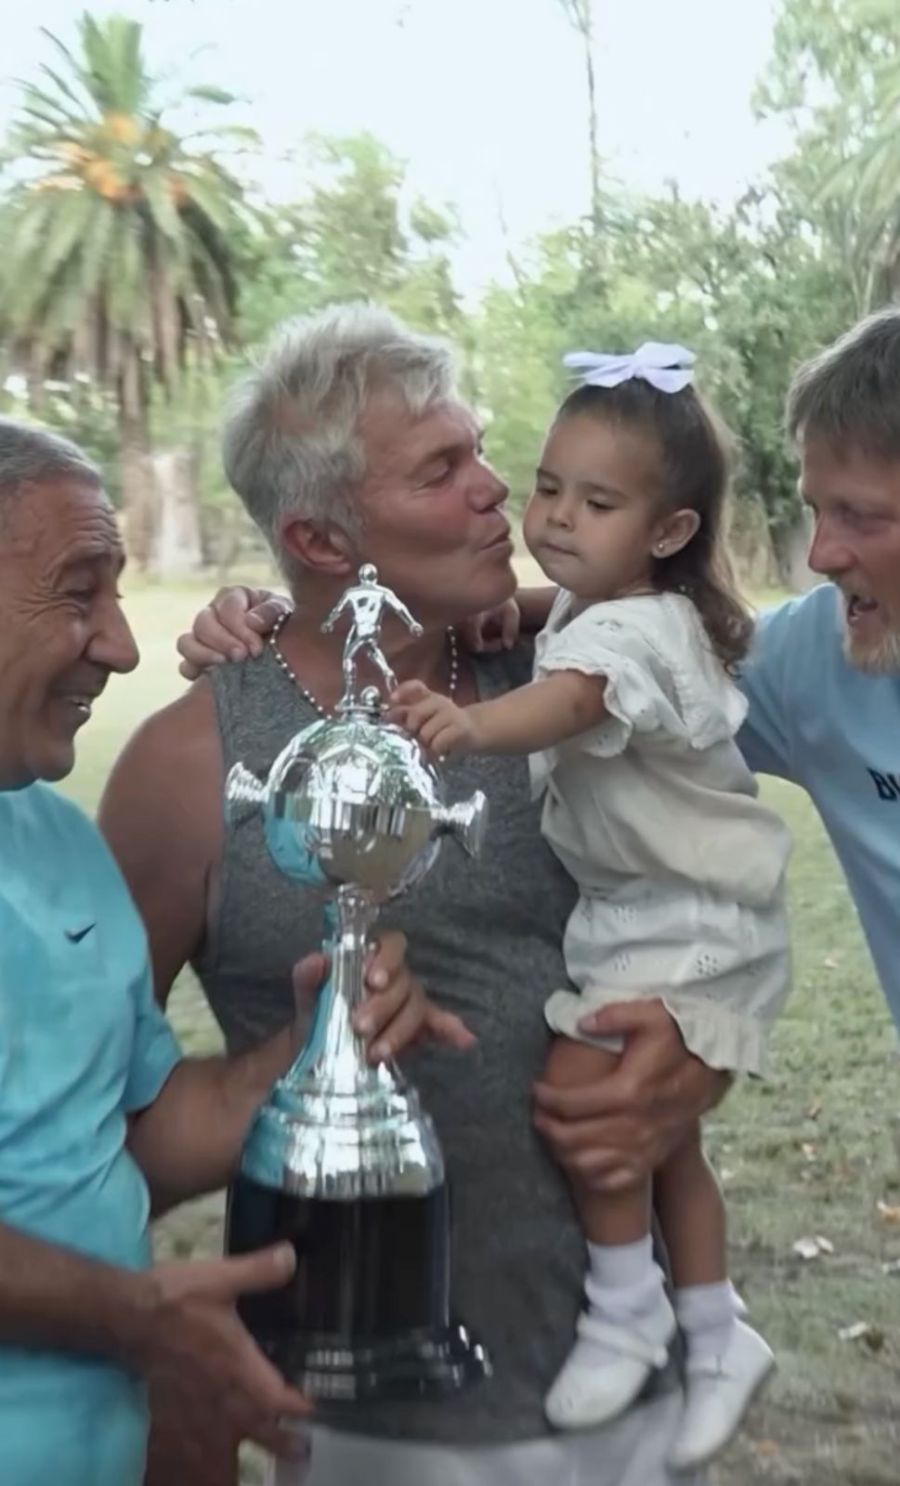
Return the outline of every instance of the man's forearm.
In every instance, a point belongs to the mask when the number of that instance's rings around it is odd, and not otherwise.
[[[141,1337],[153,1303],[153,1284],[148,1275],[94,1260],[68,1249],[34,1237],[0,1222],[0,1344],[78,1351],[101,1355],[128,1367],[139,1355]]]
[[[233,1177],[250,1121],[276,1078],[287,1070],[296,1051],[291,1029],[287,1029],[255,1051],[233,1058],[186,1059],[174,1069],[155,1102],[132,1122],[128,1145],[148,1184],[155,1213],[186,1199],[225,1186]]]

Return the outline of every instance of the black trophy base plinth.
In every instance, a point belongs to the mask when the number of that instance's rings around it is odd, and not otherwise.
[[[451,1392],[486,1375],[490,1368],[483,1348],[449,1318],[448,1198],[445,1185],[425,1195],[351,1200],[300,1199],[239,1176],[229,1193],[226,1251],[239,1255],[281,1241],[291,1242],[297,1255],[296,1273],[285,1287],[269,1293],[242,1297],[238,1309],[251,1334],[291,1383],[315,1399],[337,1403],[383,1398],[414,1398]]]

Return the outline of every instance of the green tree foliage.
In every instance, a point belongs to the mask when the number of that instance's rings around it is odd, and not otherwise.
[[[761,117],[777,117],[789,125],[793,137],[790,153],[774,168],[771,185],[772,197],[793,216],[796,228],[815,241],[849,287],[856,312],[862,314],[892,299],[900,286],[900,28],[895,0],[784,0],[775,28],[772,62],[757,91],[756,102]]]
[[[241,326],[244,339],[253,342],[263,338],[279,320],[335,302],[367,298],[387,305],[418,328],[455,334],[461,329],[462,313],[447,253],[459,230],[451,213],[409,196],[405,166],[380,141],[366,133],[342,138],[312,137],[297,168],[304,186],[295,203],[267,211],[266,231],[245,244],[251,268],[242,301]]]
[[[782,407],[793,368],[868,310],[900,290],[900,36],[894,0],[781,0],[770,62],[754,99],[761,118],[780,119],[790,141],[782,159],[731,208],[685,199],[674,187],[637,199],[614,188],[604,173],[593,62],[602,42],[603,8],[588,0],[553,0],[561,24],[573,27],[573,85],[583,87],[589,164],[583,215],[509,255],[510,282],[491,285],[477,304],[464,304],[453,278],[453,251],[460,229],[452,210],[415,198],[406,163],[370,134],[311,138],[296,158],[297,185],[289,204],[261,203],[248,212],[243,190],[223,161],[223,148],[251,143],[246,131],[185,135],[142,59],[140,28],[130,21],[81,19],[75,53],[50,38],[57,60],[23,88],[20,114],[6,150],[0,200],[0,325],[8,363],[20,371],[49,417],[111,465],[112,439],[120,439],[123,502],[147,548],[147,507],[132,493],[149,448],[176,444],[188,459],[208,558],[242,550],[242,532],[225,527],[229,502],[217,467],[216,439],[222,396],[246,346],[261,342],[279,320],[341,300],[367,298],[386,304],[414,326],[448,335],[463,351],[464,384],[486,418],[489,450],[520,505],[527,495],[543,430],[567,387],[561,356],[571,348],[630,349],[647,338],[683,341],[698,352],[698,380],[736,434],[738,504],[767,534],[781,577],[792,577],[798,518],[794,461],[781,436]],[[178,97],[217,110],[230,100],[219,88],[186,87]],[[196,369],[189,389],[181,375],[186,362]]]
[[[780,578],[794,576],[798,514],[795,463],[782,434],[783,401],[794,367],[849,326],[858,315],[889,299],[900,286],[900,37],[893,0],[784,0],[774,34],[772,61],[755,97],[760,116],[778,116],[792,132],[792,147],[760,183],[727,212],[681,198],[674,188],[653,199],[634,200],[607,195],[602,208],[603,233],[593,232],[591,219],[543,237],[528,256],[518,258],[515,284],[488,293],[478,331],[478,386],[490,418],[490,449],[510,479],[515,500],[527,494],[543,427],[567,385],[560,363],[564,350],[585,347],[626,351],[647,338],[682,341],[698,351],[698,380],[735,432],[738,460],[736,492],[742,507],[761,510]]]

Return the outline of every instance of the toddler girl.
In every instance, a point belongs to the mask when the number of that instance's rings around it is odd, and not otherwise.
[[[622,1048],[581,1032],[581,1018],[607,1004],[649,997],[662,999],[690,1051],[712,1068],[760,1075],[768,1034],[789,987],[789,940],[783,899],[789,840],[780,819],[757,800],[755,783],[734,741],[746,706],[731,677],[749,642],[753,623],[734,592],[721,534],[729,461],[717,424],[691,385],[693,356],[682,348],[649,343],[629,358],[579,354],[566,359],[582,382],[563,402],[548,433],[524,522],[524,541],[557,591],[546,626],[537,639],[532,684],[465,708],[413,681],[397,688],[391,714],[437,756],[463,751],[530,754],[534,791],[543,795],[542,832],[581,890],[563,941],[571,988],[556,989],[545,1007],[554,1034],[544,1080],[559,1086],[584,1085],[613,1071]],[[669,1464],[688,1471],[710,1459],[728,1441],[774,1360],[766,1344],[745,1322],[727,1273],[724,1206],[696,1127],[648,1181],[613,1194],[574,1189],[589,1254],[585,1303],[574,1347],[545,1400],[548,1419],[560,1429],[597,1425],[624,1411],[665,1360],[678,1318],[687,1347],[685,1411]],[[674,1311],[650,1246],[651,1202],[655,1206],[673,1269]]]

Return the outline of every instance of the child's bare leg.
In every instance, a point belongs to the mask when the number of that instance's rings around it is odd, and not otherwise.
[[[578,1183],[576,1178],[569,1176],[586,1241],[601,1245],[622,1245],[638,1241],[650,1233],[651,1187],[649,1180],[615,1193],[599,1194]],[[619,1060],[618,1055],[605,1049],[558,1036],[552,1044],[543,1076],[544,1082],[558,1088],[572,1088],[601,1081],[615,1070]]]
[[[722,1356],[732,1338],[741,1305],[727,1277],[726,1212],[717,1179],[703,1152],[700,1125],[696,1124],[686,1139],[656,1172],[654,1182],[654,1203],[667,1248],[673,1279],[675,1308],[691,1358]]]
[[[654,1174],[654,1205],[666,1243],[675,1289],[726,1281],[727,1276],[726,1212],[717,1179],[703,1152],[699,1122],[687,1138]]]
[[[667,1344],[675,1329],[674,1315],[665,1293],[664,1278],[653,1257],[650,1229],[651,1181],[647,1179],[617,1193],[596,1193],[573,1178],[573,1193],[587,1242],[588,1268],[585,1284],[587,1309],[580,1319],[575,1346],[545,1401],[550,1421],[562,1428],[600,1424],[622,1412],[637,1395],[651,1371],[665,1363]],[[564,1089],[588,1084],[611,1074],[618,1062],[618,1056],[601,1048],[560,1038],[552,1046],[543,1080]]]

